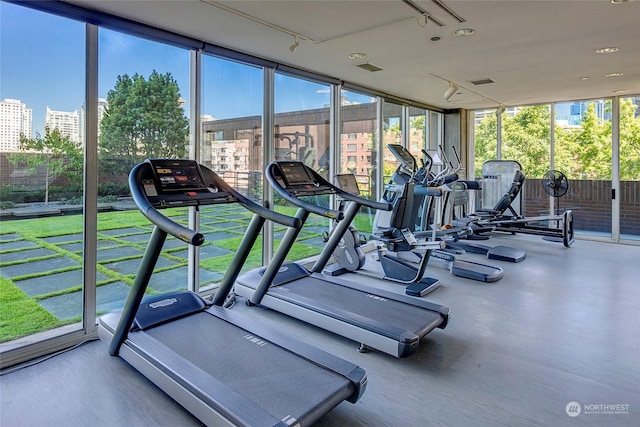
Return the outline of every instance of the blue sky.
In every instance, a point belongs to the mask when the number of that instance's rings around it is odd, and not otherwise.
[[[46,107],[60,111],[74,111],[82,105],[84,97],[84,45],[85,31],[84,24],[0,1],[0,99],[11,98],[20,100],[33,110],[33,131],[43,132]],[[105,98],[114,85],[118,75],[137,73],[147,78],[154,69],[161,73],[170,72],[179,85],[182,98],[189,101],[189,53],[185,50],[107,30],[99,29],[99,96]],[[203,84],[203,113],[219,118],[226,118],[260,114],[262,110],[262,73],[260,69],[244,66],[227,61],[206,57],[204,61]],[[278,112],[322,107],[330,102],[325,86],[278,75],[276,82],[276,108]]]

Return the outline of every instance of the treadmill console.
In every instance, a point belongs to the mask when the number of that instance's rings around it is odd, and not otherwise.
[[[161,192],[170,192],[195,191],[206,189],[200,168],[197,162],[191,160],[173,159],[150,159],[149,162],[151,163],[156,180],[159,185]]]
[[[351,173],[347,174],[340,174],[336,175],[335,180],[337,186],[344,191],[353,195],[360,195],[359,187],[354,174]]]
[[[405,168],[411,173],[415,171],[417,167],[416,161],[412,154],[402,146],[398,144],[387,144],[390,151],[402,165]]]
[[[228,201],[231,196],[228,192],[220,191],[215,182],[215,177],[210,173],[205,175],[196,160],[180,159],[149,159],[145,162],[150,166],[138,175],[135,183],[154,208],[162,208],[211,204]]]
[[[335,193],[335,189],[331,184],[302,162],[298,161],[277,161],[278,168],[277,173],[274,177],[277,183],[288,192],[297,196],[313,195],[317,195]]]

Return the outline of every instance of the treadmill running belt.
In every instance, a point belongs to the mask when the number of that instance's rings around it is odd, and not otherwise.
[[[330,396],[337,392],[336,402],[325,402],[333,407],[346,398],[351,391],[347,379],[319,367],[272,343],[263,340],[247,331],[204,312],[189,316],[145,331],[148,335],[161,342],[179,355],[202,369],[234,391],[253,402],[278,419],[282,419],[288,415],[313,411],[318,404],[318,396]],[[212,322],[212,318],[218,321]]]
[[[297,281],[280,286],[279,289],[286,290],[286,295],[297,294],[316,302],[320,305],[324,305],[334,307],[339,310],[364,315],[375,312],[375,319],[384,323],[415,334],[420,337],[439,325],[442,321],[442,317],[439,313],[428,311],[420,307],[381,297],[377,297],[370,294],[311,276],[301,281]],[[375,304],[375,311],[371,309]]]

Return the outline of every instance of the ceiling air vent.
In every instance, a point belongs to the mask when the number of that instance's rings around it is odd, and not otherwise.
[[[365,64],[360,64],[356,66],[360,68],[361,68],[367,71],[374,72],[382,70],[382,68],[370,63],[363,63]]]
[[[473,81],[471,81],[472,84],[477,85],[481,85],[493,83],[495,82],[491,79],[487,78],[485,79],[481,79]]]

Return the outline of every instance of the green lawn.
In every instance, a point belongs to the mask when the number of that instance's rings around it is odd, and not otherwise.
[[[65,281],[58,278],[82,277],[82,249],[83,215],[64,215],[60,216],[6,221],[0,222],[0,343],[81,320],[81,282]],[[147,219],[137,210],[98,213],[98,314],[114,308],[114,301],[102,300],[115,295],[116,301],[123,301],[133,280],[152,227]],[[207,240],[202,250],[215,250],[218,255],[200,259],[201,271],[207,271],[214,277],[202,284],[215,283],[223,276],[240,242],[251,214],[234,205],[216,206],[215,211],[202,210],[202,230]],[[303,230],[288,259],[293,260],[305,258],[318,254],[322,246],[318,229],[326,229],[328,221],[312,217],[308,224],[313,230]],[[188,265],[185,253],[186,245],[171,237],[166,243],[159,263],[154,270],[155,274],[177,274]],[[261,266],[261,241],[257,241],[244,267],[246,270]],[[45,308],[55,299],[57,306],[73,305],[77,314],[58,316]],[[171,209],[163,212],[178,221],[186,223],[187,209]],[[295,208],[278,208],[283,214],[294,215]],[[164,291],[155,288],[152,281],[148,290],[149,295]],[[282,234],[284,227],[276,226],[276,232]],[[31,286],[32,281],[39,285]],[[63,265],[56,265],[63,260]],[[34,266],[45,266],[39,269]]]

